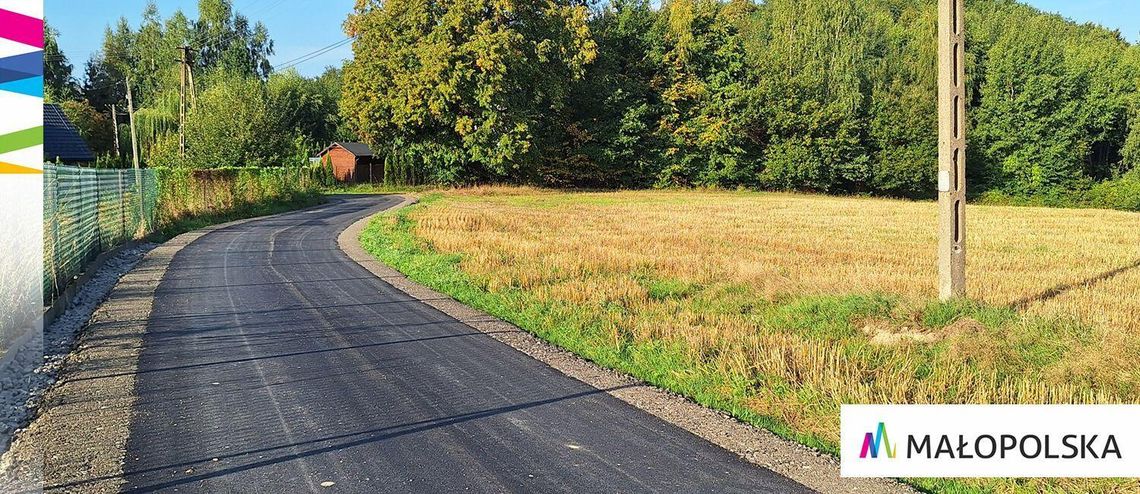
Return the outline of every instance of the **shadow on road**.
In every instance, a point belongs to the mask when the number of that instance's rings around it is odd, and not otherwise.
[[[281,358],[325,353],[402,344],[419,343],[430,341],[462,337],[487,337],[491,332],[484,332],[480,331],[401,340],[388,341],[358,345],[344,346],[297,352],[292,352],[234,359],[205,362],[185,365],[139,370],[133,373],[117,373],[70,379],[69,382],[73,382],[103,379],[127,375],[186,370],[189,369]],[[437,325],[440,323],[426,323],[422,325]],[[496,333],[516,332],[514,331],[497,331]]]
[[[636,383],[603,389],[595,389],[552,398],[499,407],[467,413],[356,432],[336,435],[288,444],[226,454],[144,469],[124,472],[124,477],[172,469],[180,470],[186,467],[214,464],[220,461],[251,455],[258,455],[297,448],[310,447],[311,449],[276,456],[196,475],[188,475],[180,479],[144,486],[125,486],[133,492],[150,492],[166,490],[212,478],[352,447],[386,440],[497,415],[639,386]],[[46,486],[44,491],[73,490],[89,483],[108,479],[108,476],[63,484]],[[327,441],[334,444],[316,446]]]

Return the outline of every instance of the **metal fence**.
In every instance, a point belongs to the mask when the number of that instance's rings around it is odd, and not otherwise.
[[[155,230],[158,189],[154,172],[148,169],[136,170],[97,169],[45,164],[43,189],[44,193],[44,249],[43,294],[45,304],[49,303],[99,254],[130,240],[139,238]]]

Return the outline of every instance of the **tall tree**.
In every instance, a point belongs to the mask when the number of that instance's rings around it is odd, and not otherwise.
[[[66,56],[59,47],[58,40],[59,32],[53,28],[45,20],[44,27],[44,48],[43,52],[44,62],[44,79],[45,99],[50,102],[59,102],[74,98],[78,93],[78,85],[72,75],[73,67]]]
[[[549,125],[553,134],[545,152],[540,178],[545,185],[583,185],[597,187],[637,187],[655,181],[661,166],[660,143],[653,131],[659,118],[660,99],[652,84],[657,66],[648,59],[652,43],[651,32],[657,15],[647,0],[617,0],[603,4],[590,21],[589,29],[597,44],[597,59],[587,67],[583,80],[573,85],[565,112],[550,115],[557,120]]]
[[[193,28],[193,47],[198,49],[198,66],[209,69],[217,68],[235,74],[256,76],[263,79],[268,78],[273,69],[268,59],[274,54],[274,45],[267,28],[259,21],[252,24],[244,15],[234,12],[232,0],[199,0],[198,7],[199,17]]]
[[[756,8],[746,0],[723,3],[713,0],[671,0],[665,3],[653,29],[654,47],[648,56],[659,66],[653,82],[659,93],[661,113],[655,132],[664,144],[667,163],[656,176],[656,185],[733,185],[755,183],[757,169],[755,115],[750,113],[751,88],[755,82],[745,63],[745,53],[739,29]]]
[[[270,90],[264,82],[255,77],[222,72],[218,74],[210,87],[199,96],[197,106],[189,115],[186,127],[188,145],[185,165],[200,168],[227,166],[279,166],[285,164],[292,151],[295,134],[287,129],[284,117],[272,104]],[[172,154],[168,142],[167,155]]]
[[[935,43],[937,14],[931,3],[918,0],[891,3],[892,8],[879,8],[880,15],[891,20],[884,25],[882,55],[874,59],[869,76],[869,100],[867,132],[867,146],[871,154],[870,190],[892,196],[914,198],[933,198],[936,194],[937,148],[937,92],[937,48]]]
[[[86,62],[84,72],[84,81],[80,91],[82,98],[86,99],[92,107],[101,110],[109,108],[113,105],[117,105],[121,108],[126,96],[124,83],[125,79],[122,73],[104,57],[92,57]]]
[[[337,138],[339,123],[338,113],[339,85],[333,86],[329,84],[330,78],[325,76],[310,79],[303,77],[292,69],[285,72],[273,74],[268,81],[268,94],[271,109],[279,116],[284,127],[297,135],[305,136],[315,145],[326,145]]]
[[[768,144],[764,153],[763,182],[775,188],[794,188],[818,191],[864,191],[871,178],[870,150],[867,145],[866,115],[869,111],[869,79],[881,49],[880,13],[858,0],[770,0],[763,5],[756,34],[750,47],[756,69],[760,74],[759,99],[766,122]]]
[[[1089,42],[1061,19],[1042,15],[1025,17],[1009,15],[1002,19],[1005,26],[985,54],[986,68],[985,79],[981,86],[981,103],[978,109],[975,133],[990,181],[1011,193],[1024,194],[1042,193],[1049,189],[1070,187],[1085,175],[1086,164],[1094,152],[1094,143],[1106,133],[1111,133],[1115,113],[1123,120],[1123,110],[1113,111],[1107,101],[1108,94],[1100,94],[1092,102],[1088,97],[1093,85],[1091,69],[1084,68],[1088,59],[1075,66],[1070,61],[1081,52],[1066,45],[1074,41]]]
[[[581,77],[585,66],[595,58],[595,45],[586,23],[587,10],[566,0],[525,0],[509,3],[487,0],[361,0],[346,24],[348,35],[357,37],[353,45],[355,57],[345,68],[342,107],[346,119],[363,139],[397,159],[410,158],[430,175],[443,182],[458,182],[482,178],[532,175],[533,171],[536,136],[540,136],[546,114],[561,110],[568,94],[568,83]]]

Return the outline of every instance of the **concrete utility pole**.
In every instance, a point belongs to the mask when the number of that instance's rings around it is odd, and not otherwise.
[[[966,102],[964,62],[965,54],[964,0],[939,0],[938,47],[939,54],[938,101],[939,123],[939,166],[938,181],[939,233],[938,254],[940,299],[945,300],[965,296],[965,267],[966,251],[965,247],[966,137]]]

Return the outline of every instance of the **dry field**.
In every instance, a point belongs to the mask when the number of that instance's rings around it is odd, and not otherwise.
[[[818,438],[823,445],[837,443],[839,403],[1112,403],[1140,401],[1140,214],[1127,212],[974,206],[968,208],[969,302],[936,303],[935,227],[937,215],[934,203],[782,194],[680,191],[569,193],[517,188],[479,188],[448,192],[407,213],[407,227],[423,251],[451,255],[465,279],[482,292],[502,295],[503,312],[526,311],[521,304],[537,304],[558,314],[544,320],[522,315],[514,319],[560,327],[528,328],[568,346],[602,345],[614,348],[609,363],[627,370],[663,366],[640,373],[692,395],[720,394],[714,402],[735,412],[771,418],[792,433]],[[1066,489],[1129,490],[1140,484],[1124,483],[1063,484]],[[657,358],[661,348],[679,348],[683,358]]]

